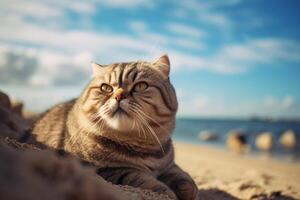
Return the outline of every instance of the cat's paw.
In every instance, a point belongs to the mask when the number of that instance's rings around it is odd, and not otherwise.
[[[198,189],[194,182],[193,182],[186,180],[179,180],[172,184],[176,184],[173,187],[176,194],[179,200],[194,200],[198,198]]]
[[[171,190],[167,187],[166,186],[158,185],[156,186],[154,186],[151,190],[158,193],[167,195],[172,199],[176,200],[177,198],[176,194]]]

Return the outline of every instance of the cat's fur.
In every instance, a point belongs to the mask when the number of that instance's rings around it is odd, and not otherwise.
[[[112,183],[135,186],[159,192],[164,192],[175,198],[174,192],[179,199],[195,199],[198,191],[193,179],[174,163],[174,151],[170,135],[175,127],[175,117],[177,109],[177,99],[174,89],[169,80],[170,65],[168,56],[164,55],[155,62],[141,62],[119,63],[103,66],[93,63],[93,78],[81,95],[76,99],[57,105],[48,111],[34,124],[32,131],[37,140],[53,148],[66,150],[99,167],[98,173]]]

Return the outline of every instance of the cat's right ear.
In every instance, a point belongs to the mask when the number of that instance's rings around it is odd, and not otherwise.
[[[93,75],[91,76],[95,77],[95,76],[103,74],[105,70],[105,66],[103,66],[94,62],[90,63],[92,64]]]

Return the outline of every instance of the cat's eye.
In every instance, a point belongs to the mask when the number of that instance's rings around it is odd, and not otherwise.
[[[107,84],[103,83],[101,86],[101,88],[100,88],[102,92],[111,93],[113,90],[112,86],[111,86]]]
[[[140,82],[138,83],[134,86],[133,91],[138,92],[140,92],[146,90],[148,88],[148,84],[145,82]]]

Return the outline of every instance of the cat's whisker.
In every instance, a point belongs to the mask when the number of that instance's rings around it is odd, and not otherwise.
[[[137,125],[136,126],[136,121],[134,118],[133,121],[132,125],[131,130],[135,130],[135,126],[138,130],[138,135],[140,138],[140,132]]]
[[[139,108],[135,105],[133,104],[131,105],[136,106],[136,111],[143,115],[143,116],[147,118],[156,124],[167,134],[168,132],[165,128],[161,126],[158,122],[151,117],[146,114],[145,115],[145,111],[144,113],[141,109],[137,109]]]
[[[168,132],[165,128],[160,125],[159,123],[149,116],[144,113],[141,109],[142,107],[140,105],[133,102],[131,104],[135,109],[135,111],[139,112],[139,113],[150,120],[156,124],[167,134]]]
[[[165,154],[164,150],[160,141],[156,134],[148,123],[148,121],[147,123],[145,119],[144,122],[144,123],[149,131],[150,131],[151,135],[153,135],[153,136],[159,145],[161,150],[162,150],[162,153]]]
[[[136,112],[136,110],[132,110],[141,118],[138,118],[142,120],[141,121],[145,126],[149,132],[151,136],[152,135],[153,136],[159,145],[161,150],[162,150],[162,153],[165,154],[164,150],[160,141],[156,134],[149,124],[140,113]]]
[[[137,125],[139,135],[140,137],[140,133],[142,133],[144,137],[145,140],[146,138],[146,132],[143,126],[140,126],[140,123],[136,123]],[[135,110],[130,109],[130,113],[135,117],[133,118],[137,118],[135,119],[140,122],[139,117],[140,116],[136,116],[138,115],[133,111]],[[134,121],[135,123],[135,120]]]

